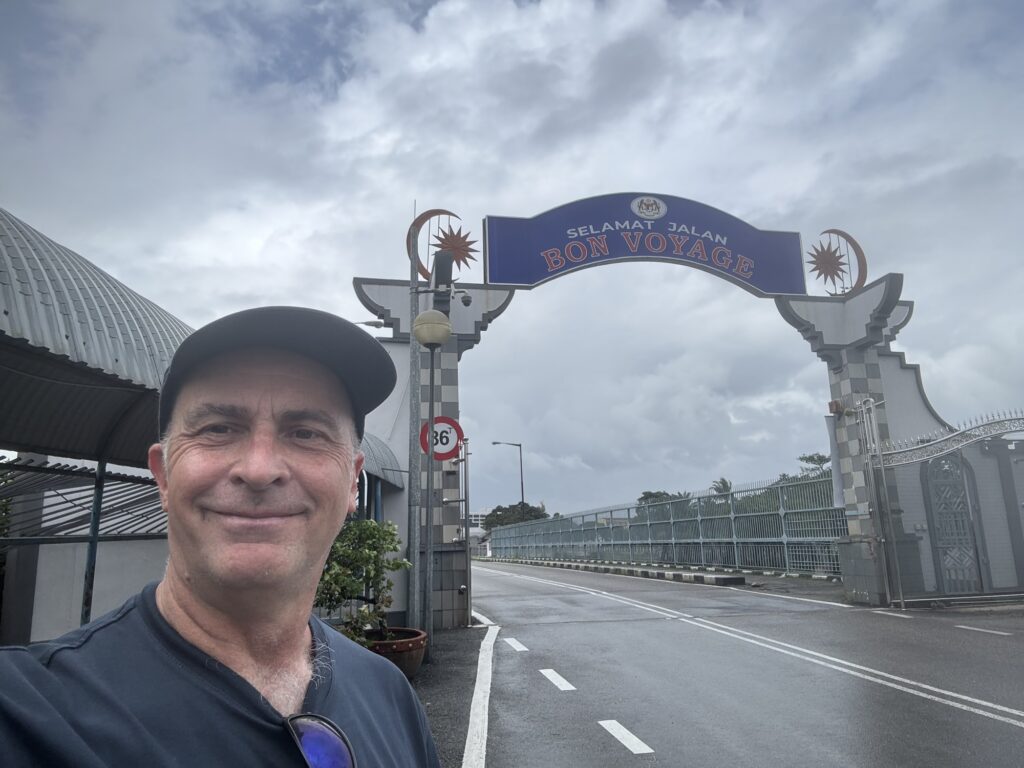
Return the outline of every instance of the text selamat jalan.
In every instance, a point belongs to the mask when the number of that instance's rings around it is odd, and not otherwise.
[[[623,220],[625,221],[604,222],[599,228],[589,224],[567,229],[566,236],[572,239],[578,239],[590,235],[597,235],[612,231],[635,230],[653,231],[655,222],[650,220]],[[727,245],[727,237],[707,230],[701,231],[693,225],[674,222],[667,222],[666,232],[684,234],[709,240],[721,245]]]

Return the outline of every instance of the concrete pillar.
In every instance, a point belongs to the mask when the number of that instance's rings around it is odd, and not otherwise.
[[[463,541],[456,542],[455,537],[461,527],[463,512],[459,503],[443,504],[441,500],[461,498],[461,465],[455,467],[447,462],[436,462],[433,481],[434,497],[432,503],[435,552],[433,567],[434,579],[432,600],[433,624],[435,629],[462,627],[469,623],[469,594],[460,588],[467,583],[469,565]],[[514,294],[513,290],[492,288],[483,285],[457,283],[461,293],[451,301],[450,317],[453,328],[452,337],[435,355],[437,362],[435,373],[435,415],[459,419],[459,381],[458,368],[462,355],[477,344],[490,322],[507,308]],[[411,325],[408,281],[356,278],[353,284],[362,304],[392,330],[393,340],[409,342]],[[416,484],[421,532],[419,542],[425,541],[427,470],[425,458],[420,461],[410,461],[410,485]],[[421,425],[429,418],[429,352],[422,349],[419,359],[419,388],[410,395],[418,399]],[[415,595],[422,588],[417,571],[409,571],[409,591]],[[428,308],[424,300],[420,309]]]
[[[889,274],[855,292],[835,297],[778,297],[775,302],[783,318],[797,329],[828,368],[830,392],[834,407],[835,455],[842,495],[834,503],[845,508],[850,536],[839,543],[839,552],[848,599],[873,605],[885,603],[887,594],[882,547],[883,529],[880,516],[881,487],[873,499],[868,475],[871,459],[857,405],[869,398],[874,401],[878,439],[884,442],[890,438],[888,411],[895,403],[887,399],[879,355],[889,351],[889,344],[910,319],[913,307],[911,302],[901,301],[902,274]],[[898,506],[897,488],[889,472],[883,478],[892,508]]]
[[[19,545],[8,548],[3,589],[2,613],[0,613],[0,645],[21,645],[30,643],[35,602],[39,552],[39,545]],[[19,529],[28,524],[42,524],[44,493],[38,492],[24,495],[12,500],[10,507],[11,518],[17,520]],[[18,455],[18,461],[30,461],[38,466],[47,463],[48,456],[22,453]]]

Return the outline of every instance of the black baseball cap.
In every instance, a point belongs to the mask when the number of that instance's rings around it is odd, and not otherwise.
[[[282,349],[308,357],[323,365],[337,376],[347,392],[352,408],[357,437],[363,439],[365,415],[381,404],[393,390],[397,377],[394,365],[388,353],[378,341],[356,325],[328,312],[302,307],[272,306],[239,311],[209,323],[188,336],[177,349],[165,374],[159,402],[159,434],[163,437],[170,422],[175,402],[182,388],[199,366],[223,354],[251,347],[269,347]]]

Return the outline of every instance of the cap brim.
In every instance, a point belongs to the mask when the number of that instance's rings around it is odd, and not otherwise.
[[[358,435],[362,438],[365,416],[384,401],[394,389],[397,374],[389,354],[378,341],[356,325],[333,314],[309,308],[274,306],[244,310],[213,321],[187,337],[178,348],[166,373],[160,396],[159,426],[161,436],[165,433],[179,392],[190,376],[199,366],[220,355],[244,348],[269,347],[284,349],[310,358],[325,366],[339,378],[350,399]]]

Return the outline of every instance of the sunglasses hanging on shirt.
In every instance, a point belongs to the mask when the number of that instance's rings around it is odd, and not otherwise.
[[[309,768],[358,768],[350,742],[341,729],[328,719],[317,714],[296,714],[286,718],[285,725],[299,748],[306,763]]]

